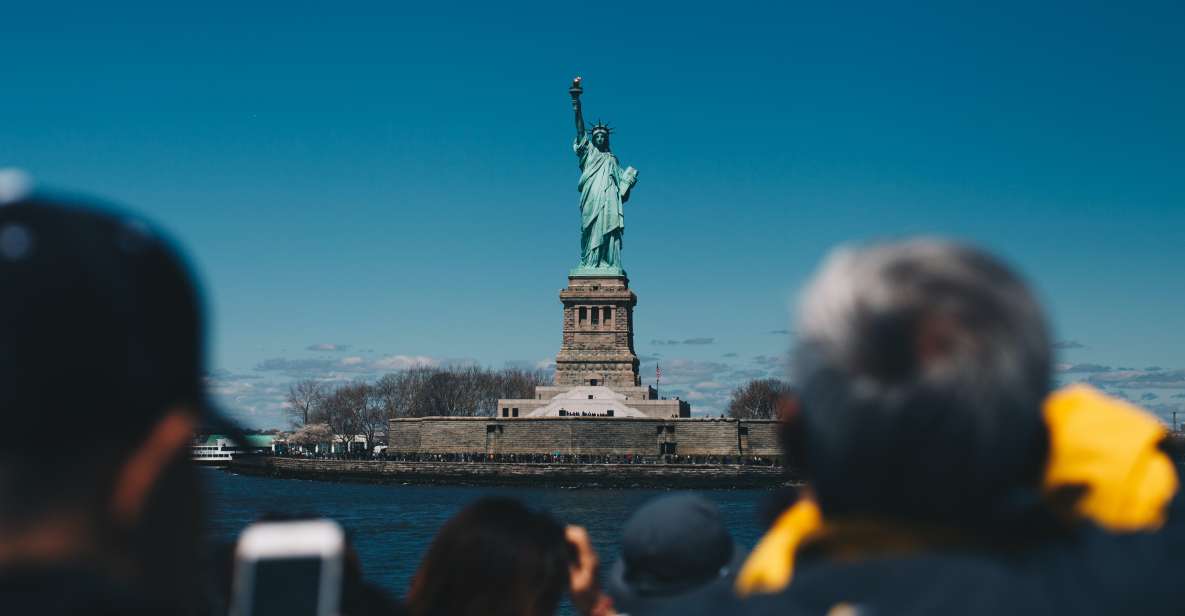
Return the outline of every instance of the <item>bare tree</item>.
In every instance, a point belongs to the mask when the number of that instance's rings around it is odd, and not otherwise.
[[[375,444],[376,434],[380,431],[385,431],[387,424],[387,416],[384,401],[377,387],[370,384],[360,383],[355,386],[362,388],[363,393],[361,406],[356,408],[356,422],[358,433],[365,437],[368,452],[372,451]]]
[[[460,403],[459,413],[468,416],[489,416],[494,414],[497,400],[501,397],[500,379],[498,374],[490,370],[474,366],[469,366],[454,371],[455,385],[459,389],[458,396]]]
[[[385,416],[389,419],[407,415],[408,403],[405,399],[406,385],[406,371],[398,373],[389,373],[380,378],[373,386],[372,394],[381,404]]]
[[[392,394],[393,385],[389,380],[386,387],[381,387],[377,384],[372,385],[363,381],[356,381],[351,383],[343,384],[329,391],[321,400],[316,409],[315,416],[317,420],[323,422],[337,438],[344,442],[347,449],[356,436],[364,437],[368,451],[372,450],[378,433],[386,427],[388,402],[386,397]]]
[[[533,398],[535,386],[546,384],[549,380],[545,372],[514,369],[496,371],[475,366],[445,368],[419,367],[385,375],[373,384],[371,395],[381,408],[384,418],[438,416],[490,416],[496,413],[497,400],[503,398]]]
[[[381,398],[387,418],[426,416],[425,402],[428,381],[439,369],[421,366],[383,376],[376,383],[377,395]]]
[[[466,409],[468,401],[465,396],[464,385],[460,376],[455,370],[439,370],[429,377],[423,399],[424,407],[428,416],[460,416],[473,414]]]
[[[500,398],[533,398],[537,386],[548,384],[551,380],[546,372],[542,370],[527,370],[515,368],[509,368],[499,372],[500,384]]]
[[[322,382],[312,379],[304,379],[291,384],[287,396],[287,413],[292,424],[296,426],[308,425],[312,415],[320,401],[324,397],[326,388]]]
[[[346,444],[358,433],[357,416],[357,410],[365,401],[366,392],[355,384],[347,384],[338,387],[327,393],[316,407],[315,421],[325,424],[335,436],[345,440]]]
[[[730,417],[740,419],[777,419],[780,401],[793,391],[788,383],[772,378],[752,381],[733,390],[730,399],[727,412]]]

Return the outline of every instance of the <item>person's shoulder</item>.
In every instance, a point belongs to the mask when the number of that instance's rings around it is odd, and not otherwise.
[[[90,571],[76,568],[40,567],[10,568],[0,570],[0,603],[3,607],[3,613],[20,614],[99,616],[111,616],[126,615],[143,616],[169,613],[163,610],[155,609],[128,590]]]
[[[754,595],[744,602],[738,613],[748,616],[762,616],[778,614],[827,614],[838,608],[845,614],[982,614],[1026,612],[1037,606],[1049,607],[1051,598],[1034,580],[1026,580],[1021,570],[991,556],[971,553],[954,554],[927,554],[904,557],[875,558],[853,563],[821,563],[799,568],[789,587],[780,593],[769,595]]]

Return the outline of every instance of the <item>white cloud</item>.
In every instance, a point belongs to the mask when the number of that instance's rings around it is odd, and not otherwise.
[[[417,356],[401,355],[389,355],[378,358],[369,365],[378,371],[384,371],[401,370],[416,367],[428,367],[437,365],[441,362],[431,357],[416,355]]]
[[[719,362],[705,361],[675,358],[666,360],[661,363],[664,380],[674,383],[692,384],[690,383],[712,380],[717,376],[725,373],[732,369],[730,365]]]
[[[287,386],[262,379],[256,375],[238,375],[223,371],[217,371],[206,379],[206,386],[217,407],[224,410],[229,417],[247,427],[266,428],[281,427],[287,424],[284,412]]]
[[[308,346],[305,350],[324,352],[335,352],[349,350],[350,345],[343,344],[321,343]]]
[[[704,381],[694,385],[694,388],[700,390],[708,390],[721,389],[729,387],[717,381]]]
[[[361,376],[396,371],[419,366],[440,366],[440,360],[427,356],[413,355],[385,355],[377,358],[369,358],[361,356],[349,356],[336,359],[326,358],[271,358],[263,360],[256,365],[255,370],[262,372],[278,372],[294,378],[336,379],[346,378],[350,375]]]

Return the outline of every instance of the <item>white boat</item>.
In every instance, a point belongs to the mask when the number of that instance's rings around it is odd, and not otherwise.
[[[248,436],[249,441],[247,447],[240,447],[236,443],[221,435],[210,435],[196,438],[191,448],[191,460],[196,464],[217,466],[229,464],[235,457],[247,454],[253,454],[266,453],[272,449],[273,436]]]
[[[196,439],[191,449],[191,460],[197,464],[210,465],[226,465],[233,459],[233,453],[236,448],[229,440],[219,437],[211,436],[203,439]]]

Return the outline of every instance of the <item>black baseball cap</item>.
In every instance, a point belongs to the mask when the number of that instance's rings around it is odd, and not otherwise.
[[[736,545],[724,524],[716,505],[702,496],[692,493],[676,493],[655,498],[643,505],[626,522],[623,531],[621,557],[610,567],[606,587],[617,611],[626,614],[678,613],[691,606],[702,612],[709,606],[723,608],[738,601],[731,588],[746,554]]]
[[[184,405],[200,413],[203,429],[241,437],[241,430],[214,409],[205,392],[205,323],[201,295],[187,262],[166,234],[144,218],[106,204],[33,195],[0,202],[0,411],[6,430],[13,434],[33,435],[53,430],[55,448],[71,447],[84,451],[99,443],[127,445],[139,442],[169,409]],[[8,455],[27,455],[45,450],[41,438],[4,438],[0,451]]]

